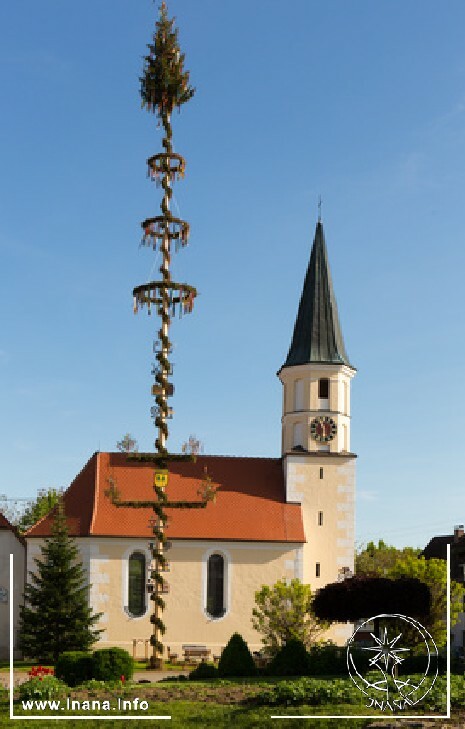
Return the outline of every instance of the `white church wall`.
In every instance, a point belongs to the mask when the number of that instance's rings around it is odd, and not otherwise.
[[[264,584],[272,585],[280,578],[302,578],[302,545],[281,543],[223,542],[192,540],[174,540],[166,555],[171,565],[166,577],[170,592],[162,597],[167,601],[163,617],[167,630],[163,643],[176,653],[181,654],[183,645],[193,643],[205,644],[217,656],[234,632],[240,632],[252,650],[259,650],[262,644],[260,636],[253,628],[251,622],[255,593]],[[146,611],[141,617],[132,617],[127,610],[127,575],[129,555],[136,551],[142,551],[150,559],[147,540],[90,537],[77,539],[81,550],[90,554],[91,603],[95,611],[103,613],[98,626],[104,630],[97,647],[117,646],[125,648],[132,654],[135,640],[138,656],[144,657],[145,645],[151,634],[150,614],[152,603],[146,594]],[[211,553],[222,553],[226,562],[225,598],[226,614],[220,618],[211,618],[206,611],[206,562]]]

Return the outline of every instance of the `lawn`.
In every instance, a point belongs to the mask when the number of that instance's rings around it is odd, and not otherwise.
[[[271,718],[272,714],[313,715],[329,713],[342,716],[356,713],[356,707],[348,705],[317,707],[304,706],[278,711],[269,707],[248,707],[237,704],[216,704],[211,702],[179,700],[163,702],[150,702],[148,714],[155,715],[171,715],[172,719],[167,725],[176,729],[183,729],[183,727],[213,728],[218,729],[231,726],[245,729],[251,727],[269,727],[275,723]],[[326,720],[320,719],[317,727],[336,727],[343,729],[368,727],[372,720]],[[14,720],[14,727],[43,729],[47,724],[46,720]],[[0,727],[12,726],[13,722],[9,720],[7,703],[0,701]],[[59,723],[59,728],[77,727],[82,729],[82,721],[64,720]],[[308,720],[294,719],[291,727],[301,727],[308,726]],[[102,729],[101,721],[89,719],[84,725]],[[153,726],[154,722],[137,719],[132,726]],[[104,726],[122,728],[122,722],[110,720]],[[21,709],[16,705],[14,714],[21,714]],[[160,720],[159,725],[164,726]]]
[[[125,714],[171,715],[172,719],[166,725],[179,729],[186,727],[211,727],[217,729],[224,727],[268,727],[283,723],[271,720],[271,715],[314,716],[322,715],[345,716],[367,714],[367,719],[317,719],[317,727],[334,727],[338,729],[356,729],[375,725],[380,726],[379,712],[373,712],[364,707],[362,697],[359,704],[335,703],[291,706],[279,705],[255,705],[250,702],[256,694],[279,685],[279,679],[266,679],[244,680],[232,680],[195,682],[189,681],[148,684],[134,684],[110,690],[106,688],[86,689],[68,689],[67,694],[76,701],[96,700],[102,702],[106,699],[111,702],[110,711],[76,711],[75,714],[90,716],[94,713],[111,716],[111,712],[116,710],[118,697],[131,702],[135,697],[148,703],[147,710],[134,712],[120,711]],[[0,690],[0,727],[8,726],[44,729],[48,724],[47,720],[9,720],[8,693]],[[101,721],[89,718],[84,725],[101,728],[111,726],[123,729],[124,722],[109,719],[102,727]],[[29,713],[52,714],[49,710],[24,712],[15,692],[14,714]],[[306,719],[292,719],[291,727],[313,727],[316,723]],[[62,720],[58,728],[83,727],[82,721]],[[154,721],[135,719],[132,726],[154,726]],[[59,697],[65,706],[57,712],[61,716],[68,712],[65,695]],[[456,724],[447,722],[448,728],[465,726],[463,715]],[[413,725],[404,717],[402,724],[405,728]],[[444,722],[439,720],[428,726],[441,726]],[[332,686],[336,682],[328,678],[327,684]],[[424,710],[415,713],[431,713]],[[161,720],[158,725],[165,726]]]

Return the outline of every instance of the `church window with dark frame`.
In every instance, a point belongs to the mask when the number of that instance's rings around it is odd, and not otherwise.
[[[321,575],[321,568],[320,563],[316,563],[315,575],[318,579]]]
[[[135,552],[130,555],[128,562],[128,613],[134,617],[141,617],[146,611],[146,558],[144,554],[140,552]]]
[[[206,605],[206,611],[210,617],[215,618],[223,617],[225,613],[225,562],[224,558],[221,554],[215,553],[208,558],[207,567],[207,582]]]
[[[327,378],[323,378],[319,379],[318,387],[319,397],[321,399],[329,399],[329,379]]]

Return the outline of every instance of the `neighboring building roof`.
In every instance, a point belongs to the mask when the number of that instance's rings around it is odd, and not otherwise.
[[[452,545],[454,542],[454,534],[450,535],[446,535],[433,537],[429,542],[421,554],[427,559],[441,559],[446,560],[447,554],[447,544]]]
[[[318,221],[310,259],[305,279],[294,329],[292,341],[284,367],[312,363],[346,364],[351,367],[345,348],[339,320],[337,306],[332,283],[322,223]]]
[[[0,529],[6,529],[11,530],[14,528],[11,524],[1,512],[0,513]]]
[[[215,502],[202,509],[167,509],[169,520],[165,535],[170,539],[206,539],[303,543],[305,539],[300,504],[286,504],[282,459],[198,456],[196,462],[171,462],[167,499],[199,501],[198,491],[206,466],[213,483],[219,486]],[[154,514],[151,508],[116,507],[105,494],[109,486],[109,478],[114,481],[122,500],[150,500],[155,498],[153,487],[154,464],[131,460],[123,453],[95,453],[64,494],[63,501],[71,536],[152,537],[149,521]],[[49,537],[53,516],[51,512],[28,531],[27,537]]]
[[[16,527],[12,525],[6,517],[0,512],[0,530],[7,530],[12,532],[17,538],[21,543],[25,544],[23,537],[19,533]]]

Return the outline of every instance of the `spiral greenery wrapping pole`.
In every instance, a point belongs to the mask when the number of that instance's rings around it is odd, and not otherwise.
[[[156,454],[132,454],[133,459],[157,463],[153,483],[156,499],[148,501],[121,500],[114,478],[110,478],[107,494],[115,506],[134,508],[152,508],[154,513],[150,522],[154,537],[150,545],[151,554],[150,579],[149,583],[153,608],[150,620],[152,627],[151,643],[152,647],[151,666],[158,669],[163,663],[163,644],[161,639],[166,629],[160,614],[166,606],[161,594],[167,592],[168,585],[162,573],[167,571],[165,528],[167,524],[166,508],[187,509],[204,508],[215,499],[216,489],[206,472],[198,491],[199,501],[168,501],[166,493],[168,478],[168,462],[172,460],[196,460],[192,455],[171,455],[167,449],[168,429],[167,420],[173,415],[167,400],[175,390],[169,380],[172,370],[169,358],[172,349],[169,334],[171,319],[178,309],[180,315],[192,311],[196,288],[184,283],[176,283],[171,280],[170,263],[173,247],[177,250],[188,243],[189,227],[187,222],[171,214],[172,181],[184,177],[185,161],[181,156],[173,152],[171,118],[175,106],[179,107],[193,96],[195,90],[189,86],[189,73],[183,69],[184,57],[180,52],[173,20],[168,19],[166,5],[163,1],[152,44],[148,45],[150,53],[145,58],[144,74],[141,79],[141,93],[143,105],[158,116],[165,133],[162,143],[164,151],[155,155],[148,160],[149,177],[161,183],[164,192],[161,204],[161,215],[144,220],[142,244],[161,252],[162,260],[160,268],[161,280],[139,285],[133,291],[135,312],[146,306],[150,315],[152,304],[161,318],[161,327],[154,345],[157,363],[153,368],[155,383],[151,389],[156,401],[152,411],[158,433],[155,443]]]
[[[168,436],[168,427],[166,422],[168,414],[167,396],[168,390],[169,363],[168,356],[170,350],[169,329],[170,324],[168,287],[171,282],[170,269],[169,271],[170,257],[169,222],[170,214],[170,202],[172,194],[169,172],[172,147],[171,141],[172,133],[169,114],[163,114],[163,124],[166,134],[163,140],[163,145],[165,149],[167,162],[162,182],[164,196],[161,205],[162,212],[165,219],[166,225],[162,242],[162,263],[160,270],[164,282],[161,312],[162,324],[160,335],[162,351],[158,355],[161,369],[160,384],[163,392],[155,397],[160,412],[155,421],[159,431],[158,437],[159,441],[158,450],[161,454],[167,452],[166,443]]]

